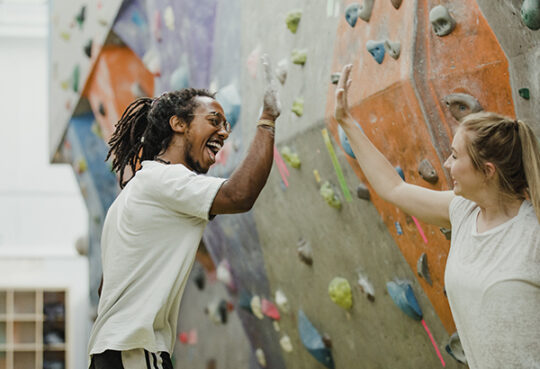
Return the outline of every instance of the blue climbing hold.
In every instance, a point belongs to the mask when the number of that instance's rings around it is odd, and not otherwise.
[[[380,42],[371,40],[369,40],[366,44],[367,49],[374,58],[378,64],[380,64],[384,61],[385,51],[384,42]]]
[[[329,348],[325,344],[322,337],[306,316],[302,310],[298,310],[298,328],[302,342],[311,355],[318,361],[330,369],[334,369],[334,364],[331,352]]]
[[[339,139],[341,143],[342,147],[347,155],[349,155],[351,158],[356,159],[355,155],[351,147],[347,136],[345,132],[342,127],[338,125],[338,131]],[[359,128],[363,131],[362,127],[358,124],[357,124]]]
[[[145,18],[141,14],[138,10],[134,10],[131,15],[131,20],[136,26],[140,28],[144,28],[147,26]]]
[[[399,175],[403,180],[405,180],[405,176],[403,171],[401,167],[400,166],[396,166],[395,169]]]
[[[345,18],[347,22],[351,27],[355,27],[357,20],[359,16],[360,9],[360,5],[357,3],[351,3],[345,10]]]
[[[398,235],[402,235],[403,233],[402,228],[399,222],[397,221],[396,220],[395,225],[396,231]]]
[[[391,281],[387,283],[387,289],[389,294],[396,305],[405,313],[412,318],[418,321],[422,320],[423,314],[415,296],[411,286],[409,282],[405,281]]]
[[[252,309],[251,308],[251,301],[253,297],[253,295],[247,291],[246,290],[242,290],[239,295],[237,303],[239,307],[240,307],[246,310],[251,313],[253,313]]]
[[[241,106],[241,98],[239,94],[238,90],[235,84],[230,84],[220,89],[216,94],[216,99],[222,106],[227,119],[233,129],[240,116]]]

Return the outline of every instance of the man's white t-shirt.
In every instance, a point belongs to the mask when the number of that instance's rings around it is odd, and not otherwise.
[[[144,161],[141,168],[121,192],[108,211],[105,221],[101,241],[104,282],[98,308],[98,316],[93,327],[89,343],[89,354],[96,354],[109,349],[121,351],[140,348],[153,352],[165,351],[171,353],[174,347],[180,302],[204,229],[209,219],[209,211],[219,188],[226,179],[195,174],[183,165],[167,165],[152,161]]]
[[[471,369],[489,369],[500,368],[525,369],[540,368],[540,226],[531,203],[524,200],[516,217],[498,226],[483,233],[478,233],[476,225],[479,208],[475,203],[457,196],[450,204],[450,218],[452,226],[452,240],[445,273],[445,282],[448,299],[462,345]]]

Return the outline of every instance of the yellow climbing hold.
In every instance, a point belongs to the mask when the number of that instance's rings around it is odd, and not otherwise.
[[[302,11],[300,10],[294,10],[289,12],[285,20],[288,29],[294,34],[297,32],[298,25],[300,21],[302,15]]]
[[[331,299],[335,303],[341,307],[345,309],[350,309],[352,306],[352,296],[351,287],[349,283],[345,278],[340,277],[336,277],[330,282],[328,291]]]
[[[287,146],[285,146],[281,149],[281,153],[284,160],[292,167],[298,170],[301,166],[301,162],[299,157],[297,153],[292,151],[292,149]]]
[[[299,97],[298,97],[293,102],[291,110],[299,117],[303,115],[304,101],[304,99]]]
[[[321,186],[320,191],[321,195],[329,205],[339,210],[341,209],[341,201],[339,197],[335,192],[334,189],[331,184],[327,181]]]

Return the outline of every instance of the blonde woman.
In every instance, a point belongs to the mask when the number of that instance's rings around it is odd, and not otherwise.
[[[347,97],[348,89],[352,81],[349,77],[352,66],[347,64],[343,69],[335,95],[335,118],[347,135],[352,149],[363,172],[374,189],[383,199],[394,204],[407,213],[428,223],[452,229],[451,245],[445,272],[445,285],[450,306],[470,369],[517,368],[540,368],[540,153],[537,139],[528,124],[493,113],[482,112],[465,116],[453,139],[451,155],[444,164],[453,181],[453,191],[436,191],[404,182],[391,165],[363,133],[350,113]]]

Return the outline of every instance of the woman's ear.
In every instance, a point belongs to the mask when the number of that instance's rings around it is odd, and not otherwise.
[[[495,177],[496,171],[495,165],[494,164],[490,162],[486,162],[484,166],[484,171],[487,179],[491,179]]]
[[[169,120],[169,123],[172,130],[177,133],[185,133],[185,132],[187,125],[184,121],[177,116],[176,115],[172,115]]]

